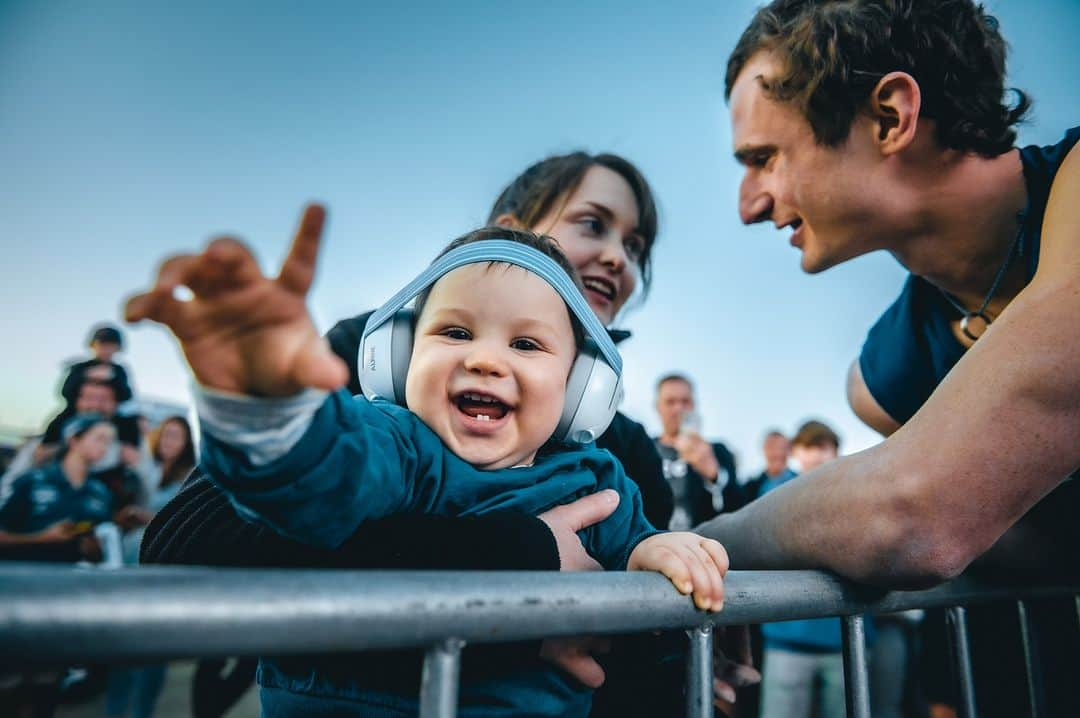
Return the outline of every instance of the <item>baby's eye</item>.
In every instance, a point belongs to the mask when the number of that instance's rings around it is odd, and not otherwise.
[[[450,339],[462,341],[470,340],[470,335],[465,329],[458,327],[451,327],[441,331],[440,334]]]
[[[536,351],[541,349],[540,345],[531,339],[525,338],[517,338],[511,344],[512,348],[523,351]]]

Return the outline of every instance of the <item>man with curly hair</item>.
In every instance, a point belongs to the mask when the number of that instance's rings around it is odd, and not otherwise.
[[[874,448],[830,463],[789,483],[737,513],[722,515],[698,528],[726,545],[734,568],[826,568],[855,579],[895,587],[926,585],[955,576],[977,559],[1016,578],[1049,569],[1076,568],[1078,482],[1066,479],[1080,467],[1080,169],[1079,128],[1070,129],[1056,146],[1014,148],[1015,126],[1030,106],[1025,94],[1005,89],[1006,46],[995,19],[969,0],[777,0],[758,10],[729,59],[726,80],[736,158],[745,168],[738,201],[744,223],[769,222],[788,231],[806,272],[815,273],[874,250],[888,250],[911,274],[899,297],[874,326],[849,374],[848,399],[861,420],[890,438]]]

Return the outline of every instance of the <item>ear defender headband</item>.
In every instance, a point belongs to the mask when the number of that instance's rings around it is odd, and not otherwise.
[[[592,442],[607,429],[623,396],[622,377],[622,360],[609,336],[566,271],[542,252],[517,242],[495,239],[470,243],[446,253],[397,293],[369,318],[361,340],[358,358],[359,379],[367,399],[381,398],[405,406],[405,385],[413,344],[413,312],[404,308],[406,304],[449,272],[466,265],[483,262],[497,262],[521,267],[546,281],[560,296],[584,328],[586,338],[572,367],[568,378],[563,412],[553,436],[554,440],[581,443]]]

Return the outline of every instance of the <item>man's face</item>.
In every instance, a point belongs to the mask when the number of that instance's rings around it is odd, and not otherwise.
[[[480,469],[497,469],[532,463],[537,450],[553,435],[564,406],[566,382],[577,351],[567,307],[551,286],[535,275],[519,267],[484,263],[466,265],[445,275],[433,287],[417,323],[413,352],[406,382],[406,403],[440,438],[453,453]]]
[[[837,447],[829,443],[818,445],[805,445],[797,444],[792,446],[792,455],[801,472],[807,472],[837,457]]]
[[[120,345],[115,342],[98,340],[94,340],[91,344],[91,349],[97,359],[106,362],[110,362],[113,358],[120,350]]]
[[[763,451],[766,462],[767,471],[771,474],[776,474],[786,466],[790,449],[788,440],[784,436],[770,435],[764,440]]]
[[[89,383],[83,383],[76,400],[76,413],[99,413],[108,418],[114,416],[117,406],[115,395],[112,387],[103,384]]]
[[[858,116],[846,141],[833,149],[818,144],[808,121],[793,104],[772,100],[763,89],[760,78],[775,78],[780,66],[769,51],[760,51],[747,62],[732,87],[730,106],[735,155],[744,168],[739,197],[740,218],[747,224],[771,220],[778,229],[791,229],[790,244],[802,251],[801,266],[805,272],[816,273],[859,255],[883,247],[882,228],[873,224],[880,219],[883,199],[875,188],[881,159],[871,139],[874,130],[869,118]]]
[[[662,382],[657,391],[656,406],[665,434],[670,436],[679,433],[680,424],[683,414],[693,410],[695,406],[692,390],[688,382],[676,379]]]

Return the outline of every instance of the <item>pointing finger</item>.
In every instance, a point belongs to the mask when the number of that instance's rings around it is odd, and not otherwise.
[[[319,204],[310,204],[305,208],[288,254],[279,274],[278,280],[281,285],[297,294],[305,295],[313,282],[319,245],[327,211]]]

